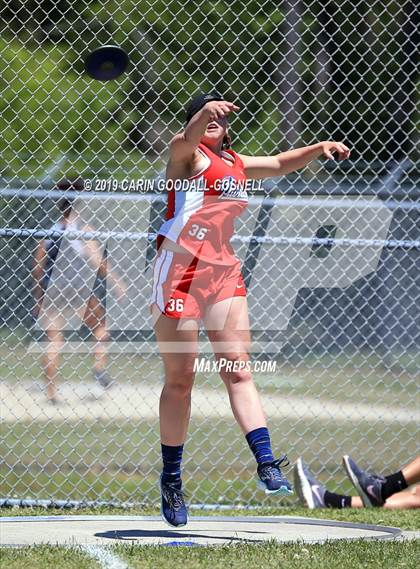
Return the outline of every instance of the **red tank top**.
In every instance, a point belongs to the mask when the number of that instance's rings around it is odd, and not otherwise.
[[[191,187],[187,191],[172,189],[168,191],[168,204],[166,218],[158,233],[158,248],[162,242],[164,236],[183,247],[199,258],[210,263],[220,265],[232,265],[237,262],[230,241],[234,231],[234,224],[235,218],[241,215],[247,206],[248,200],[246,189],[246,179],[243,162],[237,154],[231,150],[224,151],[235,159],[230,167],[224,160],[201,143],[197,149],[208,159],[208,165],[198,174],[188,179]]]

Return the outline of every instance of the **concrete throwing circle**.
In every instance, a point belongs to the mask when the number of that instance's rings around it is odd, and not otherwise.
[[[273,539],[279,542],[323,543],[327,540],[380,539],[394,538],[401,535],[401,529],[395,528],[328,520],[299,517],[278,516],[268,517],[218,517],[214,516],[205,517],[191,516],[187,527],[179,529],[167,527],[159,517],[143,516],[102,516],[73,515],[69,516],[29,516],[0,518],[0,541],[2,546],[24,546],[38,544],[65,545],[110,545],[114,543],[124,543],[143,545],[159,544],[169,546],[184,545],[193,546],[240,543],[245,542],[259,543]]]

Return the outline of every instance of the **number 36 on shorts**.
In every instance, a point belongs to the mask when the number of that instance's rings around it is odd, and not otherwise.
[[[180,313],[178,312],[183,312],[184,308],[184,299],[182,298],[170,298],[166,306],[166,311],[169,312],[175,312]]]
[[[208,231],[208,228],[202,227],[196,224],[192,224],[191,228],[188,233],[190,235],[197,238],[199,240],[204,240]]]

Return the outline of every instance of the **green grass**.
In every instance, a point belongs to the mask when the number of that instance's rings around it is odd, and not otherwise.
[[[377,543],[373,545],[365,542],[359,542],[354,544],[347,543],[343,544],[331,543],[324,545],[310,545],[305,547],[300,544],[290,544],[284,545],[273,543],[255,546],[247,544],[236,546],[227,546],[208,548],[179,548],[175,551],[156,547],[143,550],[133,548],[125,551],[119,547],[115,548],[115,552],[120,554],[132,568],[149,567],[161,567],[167,564],[174,569],[183,568],[203,567],[215,569],[224,569],[228,567],[232,569],[257,568],[276,569],[280,567],[285,568],[312,569],[316,567],[327,567],[333,569],[376,567],[383,569],[399,567],[416,567],[416,544],[394,544]],[[403,565],[402,557],[407,564]]]
[[[39,546],[27,547],[19,549],[0,549],[0,567],[10,569],[86,569],[101,568],[98,564],[81,551],[75,548],[70,549],[61,547],[52,547],[44,546]]]
[[[194,569],[198,568],[221,569],[250,569],[254,568],[275,569],[319,569],[414,569],[418,567],[419,559],[419,544],[411,542],[366,542],[358,541],[347,543],[333,543],[304,545],[298,544],[278,544],[271,542],[261,545],[240,544],[232,546],[206,547],[184,547],[172,548],[156,546],[115,546],[110,550],[127,564],[130,569],[155,569],[168,566],[172,569]],[[4,550],[0,551],[0,563],[8,569],[65,569],[99,569],[99,564],[77,549],[53,548],[46,546],[36,546],[27,548]]]
[[[158,546],[116,545],[110,548],[113,553],[126,562],[130,569],[158,568],[168,566],[172,569],[208,568],[213,569],[283,568],[298,569],[360,569],[368,567],[374,569],[413,569],[419,565],[420,542],[368,541],[357,540],[352,542],[329,542],[325,544],[279,544],[272,542],[260,545],[243,544],[224,546],[166,548]],[[17,549],[0,549],[1,566],[10,569],[57,569],[70,569],[99,568],[98,563],[79,550],[42,545]],[[398,527],[408,530],[420,530],[420,517],[416,511],[389,511],[381,509],[347,510],[321,510],[311,511],[300,508],[265,508],[258,511],[258,515],[274,515],[305,516],[318,518]],[[0,516],[97,514],[156,515],[158,510],[151,508],[127,510],[103,508],[63,511],[54,511],[36,508],[0,510]],[[222,515],[256,515],[256,511],[224,511]],[[219,515],[218,512],[193,511],[193,515]]]

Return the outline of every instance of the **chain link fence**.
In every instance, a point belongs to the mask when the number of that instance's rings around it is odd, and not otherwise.
[[[248,210],[239,221],[233,244],[242,264],[248,292],[253,341],[254,378],[263,399],[277,453],[286,452],[293,463],[300,455],[329,488],[346,490],[340,456],[350,453],[364,466],[379,471],[398,469],[418,452],[420,301],[419,255],[420,195],[416,165],[416,5],[412,1],[295,2],[162,2],[158,0],[108,2],[8,0],[0,8],[1,121],[2,125],[0,211],[0,319],[2,447],[1,495],[13,498],[157,503],[160,462],[158,403],[163,374],[148,310],[156,234],[165,213],[165,194],[161,189],[170,138],[184,125],[184,106],[195,93],[216,89],[240,106],[230,125],[234,149],[241,153],[267,155],[320,140],[341,139],[353,149],[350,162],[340,164],[315,161],[297,174],[267,181],[251,193]],[[192,503],[239,504],[274,504],[256,492],[253,458],[233,418],[220,377],[205,365],[197,375],[185,465],[186,488]],[[130,68],[120,81],[99,82],[85,76],[82,61],[89,51],[103,44],[119,44],[129,52]],[[42,243],[54,248],[54,264],[48,270],[57,290],[47,287],[49,309],[37,302],[37,287],[46,274],[35,270]],[[45,373],[57,375],[59,405],[47,402]],[[63,195],[72,202],[74,219],[70,226],[62,225]],[[56,186],[61,179],[83,180],[65,193]],[[201,336],[202,355],[212,361],[205,334]]]

